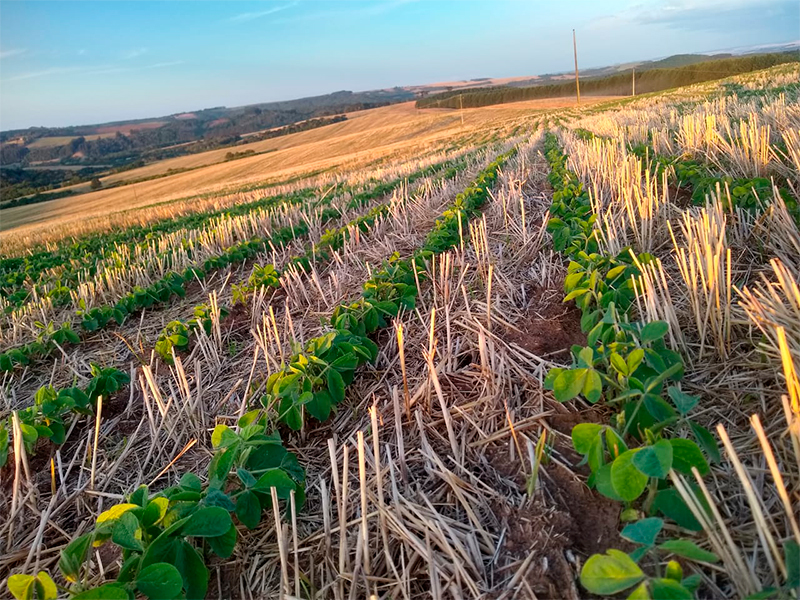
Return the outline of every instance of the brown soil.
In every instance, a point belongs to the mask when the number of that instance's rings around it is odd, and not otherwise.
[[[685,186],[679,186],[671,182],[668,186],[668,192],[670,201],[682,209],[692,206],[692,189]]]
[[[584,345],[587,340],[580,327],[581,312],[573,302],[562,303],[563,293],[560,288],[532,286],[527,292],[532,308],[527,315],[515,323],[516,330],[508,328],[505,338],[537,356],[553,356],[567,352],[573,344]]]
[[[542,466],[540,473],[540,488],[533,502],[519,507],[505,504],[493,506],[495,513],[501,517],[506,533],[501,550],[506,559],[523,560],[533,551],[537,552],[525,577],[527,583],[539,598],[580,598],[575,581],[578,577],[580,565],[591,554],[604,552],[608,548],[628,549],[618,533],[621,505],[588,488],[582,479],[561,464],[550,463]],[[487,456],[493,468],[522,488],[526,482],[519,468],[519,461],[509,461],[506,450],[495,447],[487,449]],[[573,422],[581,422],[581,413],[569,413]]]

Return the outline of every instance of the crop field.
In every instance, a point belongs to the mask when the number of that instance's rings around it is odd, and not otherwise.
[[[411,102],[351,114],[347,121],[294,134],[238,146],[235,150],[268,153],[225,163],[226,148],[167,160],[102,178],[103,185],[146,178],[160,177],[138,183],[49,201],[43,204],[14,207],[6,210],[0,223],[0,247],[6,253],[22,239],[24,244],[42,242],[63,235],[73,235],[95,226],[105,227],[114,213],[202,194],[217,195],[272,181],[280,181],[314,171],[338,169],[359,169],[378,159],[397,160],[415,156],[456,141],[477,138],[492,127],[504,127],[530,115],[531,110],[544,111],[568,105],[571,100],[557,99],[465,111],[463,126],[458,112],[450,110],[416,110]],[[190,170],[163,177],[169,170]],[[87,189],[88,183],[63,189]]]
[[[0,578],[16,598],[334,598],[530,599],[539,598],[798,598],[800,574],[800,67],[784,65],[747,75],[633,98],[518,103],[459,111],[415,110],[408,104],[365,111],[341,123],[253,144],[276,151],[219,165],[200,154],[195,170],[136,185],[136,200],[127,186],[25,207],[3,234],[0,266]]]
[[[39,148],[59,147],[67,144],[78,136],[54,136],[52,137],[44,137],[36,140],[30,144],[30,147]]]

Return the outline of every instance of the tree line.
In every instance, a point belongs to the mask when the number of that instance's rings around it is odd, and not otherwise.
[[[698,63],[672,68],[658,68],[635,73],[636,94],[650,93],[717,79],[767,68],[784,63],[800,61],[800,52],[761,54]],[[571,96],[575,94],[575,81],[571,80],[561,83],[522,87],[501,86],[471,89],[463,92],[455,91],[443,92],[416,100],[416,108],[472,108],[528,100]],[[631,94],[632,74],[628,71],[610,76],[580,79],[580,90],[583,95],[623,96]]]

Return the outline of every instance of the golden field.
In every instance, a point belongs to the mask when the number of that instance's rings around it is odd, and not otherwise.
[[[572,106],[575,102],[573,98],[532,101],[463,110],[463,125],[460,112],[444,109],[416,110],[413,101],[349,114],[346,121],[315,129],[235,147],[236,152],[251,150],[262,154],[226,162],[224,158],[230,147],[167,160],[102,178],[104,185],[150,177],[159,177],[147,181],[4,210],[0,216],[0,241],[11,235],[35,239],[38,233],[78,221],[207,193],[224,193],[247,185],[283,180],[303,173],[344,166],[355,168],[387,156],[409,156],[424,149],[429,144],[449,138],[465,138],[535,113]],[[597,97],[584,99],[583,104],[603,102],[614,98]],[[172,175],[163,176],[171,170],[184,170]],[[87,188],[87,183],[72,189]]]

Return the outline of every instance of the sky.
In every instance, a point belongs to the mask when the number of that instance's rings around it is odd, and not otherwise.
[[[800,4],[795,0],[599,0],[435,1],[431,0],[327,1],[96,1],[92,2],[0,1],[0,131],[35,126],[66,126],[164,115],[216,106],[234,106],[350,90],[354,91],[483,77],[509,77],[566,71],[572,68],[572,28],[577,30],[580,67],[586,68],[685,53],[794,41],[800,38]]]

